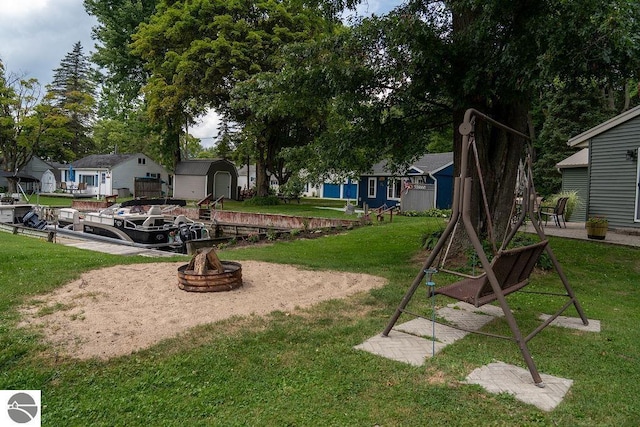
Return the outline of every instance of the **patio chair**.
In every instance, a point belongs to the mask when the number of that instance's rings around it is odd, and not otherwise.
[[[84,182],[80,182],[78,185],[77,190],[79,193],[83,193],[85,192],[87,188],[87,184]]]
[[[558,199],[555,207],[542,207],[540,210],[540,216],[545,218],[545,227],[550,217],[553,219],[555,225],[562,228],[562,223],[566,229],[566,222],[565,217],[566,211],[566,207],[569,197],[562,197]]]
[[[68,191],[67,184],[66,182],[62,181],[60,184],[60,188],[65,194]]]

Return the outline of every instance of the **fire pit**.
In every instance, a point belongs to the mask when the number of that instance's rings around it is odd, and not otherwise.
[[[242,286],[242,271],[240,263],[228,261],[220,261],[212,247],[198,250],[189,263],[178,268],[178,285],[180,289],[192,292],[212,292],[229,291]]]

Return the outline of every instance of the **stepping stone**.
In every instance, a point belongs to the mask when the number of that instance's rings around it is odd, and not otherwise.
[[[354,347],[356,349],[361,350],[390,359],[416,366],[422,366],[426,359],[437,353],[444,348],[446,344],[430,340],[398,331],[392,330],[387,337],[380,335],[375,336]]]
[[[436,311],[437,315],[454,324],[457,326],[472,330],[478,330],[491,321],[495,319],[495,316],[494,316],[472,312],[464,309],[457,309],[450,307],[444,307]]]
[[[480,307],[476,307],[471,304],[463,302],[459,302],[450,304],[446,307],[457,308],[475,313],[481,313],[492,316],[497,317],[503,317],[504,315],[501,307],[489,304]]]
[[[476,369],[467,376],[464,383],[479,385],[489,392],[494,394],[509,393],[522,402],[533,405],[544,411],[552,411],[561,402],[573,383],[573,380],[542,374],[540,375],[546,387],[542,388],[535,385],[528,370],[501,362],[495,362]]]
[[[588,319],[589,324],[585,326],[582,322],[582,319],[578,317],[571,317],[559,316],[550,323],[550,326],[555,326],[579,330],[583,331],[594,332],[600,332],[600,321],[596,320]],[[551,317],[550,315],[546,314],[541,314],[539,317],[540,320],[545,321]]]
[[[426,337],[430,339],[434,338],[439,342],[446,344],[451,344],[467,335],[469,333],[464,331],[444,325],[432,322],[433,321],[422,318],[417,318],[397,326],[393,329],[422,337]],[[433,335],[434,331],[434,325],[435,327],[435,336]]]

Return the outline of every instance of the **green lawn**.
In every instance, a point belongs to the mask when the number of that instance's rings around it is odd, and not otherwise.
[[[602,332],[595,334],[548,327],[529,343],[540,372],[575,380],[563,403],[549,414],[507,396],[487,394],[480,387],[460,384],[472,369],[496,360],[525,367],[518,350],[512,342],[473,335],[452,344],[422,367],[413,367],[356,350],[352,347],[381,332],[421,265],[420,247],[422,234],[442,227],[437,219],[396,217],[392,220],[337,235],[219,251],[221,259],[254,260],[295,264],[309,268],[371,273],[389,279],[386,287],[346,299],[329,301],[292,313],[275,312],[265,317],[236,318],[195,328],[186,334],[134,354],[105,361],[76,361],[55,354],[41,340],[37,331],[18,329],[16,307],[31,296],[57,288],[87,270],[122,263],[171,261],[99,254],[5,233],[0,234],[0,388],[5,389],[41,389],[43,398],[43,425],[50,426],[237,426],[294,426],[545,425],[578,426],[639,424],[640,369],[639,308],[640,256],[638,249],[611,246],[598,242],[551,239],[551,243],[588,316],[602,321]],[[550,313],[559,300],[538,295],[516,293],[508,298],[524,330],[533,327],[540,312]],[[552,273],[535,273],[533,286],[550,287],[560,283]],[[320,210],[304,204],[292,204],[268,209],[282,213]],[[427,309],[430,303],[420,292],[411,303],[414,310]],[[506,323],[499,319],[485,328],[489,331],[507,331]]]

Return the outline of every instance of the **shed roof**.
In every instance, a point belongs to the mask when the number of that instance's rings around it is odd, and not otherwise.
[[[589,148],[584,148],[579,151],[559,162],[555,165],[558,169],[571,168],[588,167]]]
[[[417,174],[433,174],[447,167],[453,163],[453,152],[449,152],[445,153],[432,153],[424,155],[415,162],[409,166],[405,172],[412,175]],[[372,168],[372,173],[369,175],[384,176],[390,176],[394,174],[387,170],[387,162],[383,162],[376,163]]]
[[[224,163],[233,164],[227,160],[219,158],[214,159],[203,159],[183,160],[176,165],[175,175],[188,175],[203,176],[207,175],[211,167],[219,163]]]
[[[589,140],[605,132],[610,129],[623,123],[640,115],[640,106],[637,106],[618,115],[609,120],[602,123],[580,134],[569,139],[567,143],[569,146],[576,147],[587,147]]]

